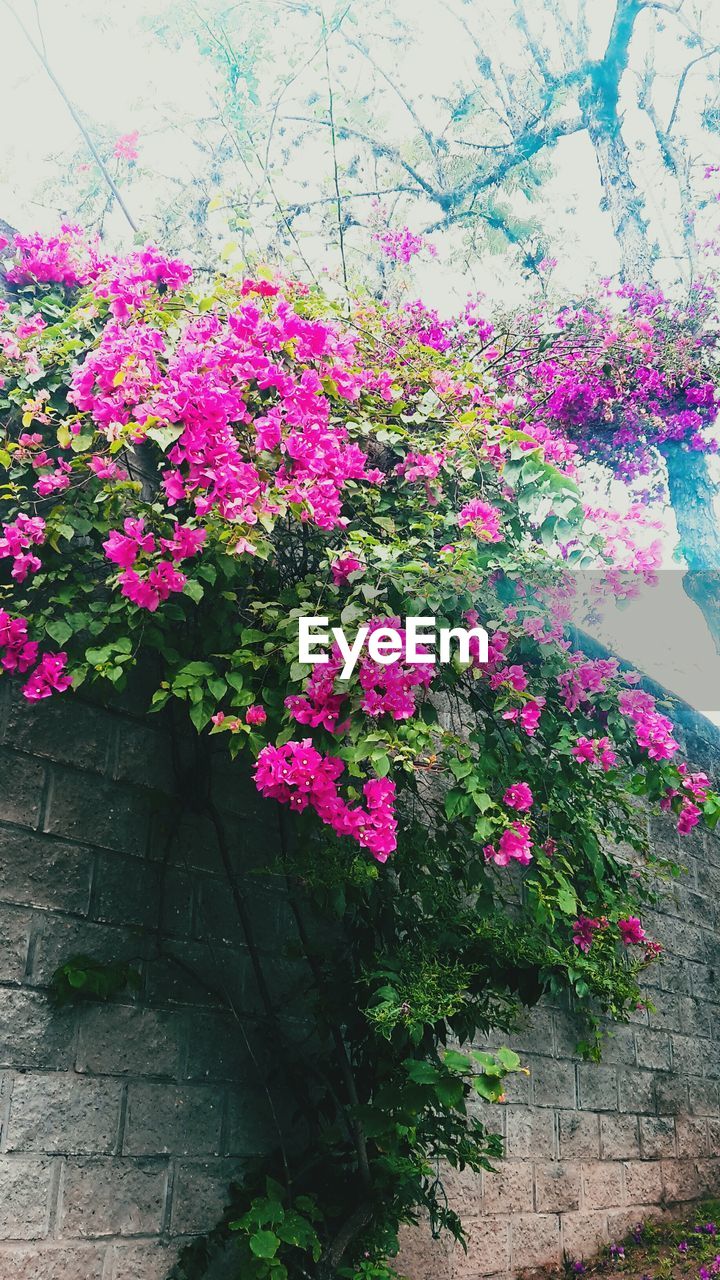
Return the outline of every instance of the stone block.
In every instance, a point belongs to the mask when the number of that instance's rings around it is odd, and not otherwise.
[[[190,1038],[185,1074],[189,1079],[215,1081],[224,1080],[233,1081],[237,1084],[257,1084],[257,1071],[235,1021],[222,1011],[190,1014]]]
[[[717,969],[714,965],[704,964],[690,964],[690,975],[693,996],[697,1001],[716,1000],[718,995],[718,976]]]
[[[422,1222],[419,1226],[402,1226],[399,1232],[400,1250],[395,1263],[401,1274],[411,1275],[414,1280],[454,1280],[452,1269],[451,1250],[450,1242],[446,1236],[437,1240],[433,1238],[426,1223]]]
[[[671,1039],[672,1043],[672,1068],[676,1076],[686,1077],[690,1075],[702,1076],[707,1066],[717,1059],[717,1053],[716,1046],[710,1041],[690,1036],[683,1036],[673,1032]]]
[[[597,1113],[568,1111],[558,1113],[559,1146],[561,1158],[576,1157],[581,1159],[598,1158],[600,1154],[599,1117]]]
[[[656,983],[662,991],[680,995],[687,996],[691,994],[691,986],[690,967],[686,960],[664,953],[660,962],[652,967],[648,972],[648,980],[652,974],[652,981],[660,980]],[[656,1020],[654,1014],[651,1022]]]
[[[583,1206],[585,1210],[602,1209],[623,1205],[622,1168],[620,1162],[599,1161],[584,1163],[582,1169]]]
[[[241,1156],[259,1155],[277,1144],[277,1128],[266,1092],[255,1083],[240,1089],[234,1088],[229,1091],[227,1111],[227,1126],[225,1154]],[[277,1122],[286,1134],[286,1140],[291,1147],[294,1138],[299,1140],[304,1132],[303,1124],[296,1114],[296,1108],[281,1080],[270,1081]],[[469,1172],[479,1190],[479,1175]]]
[[[560,1220],[558,1215],[542,1214],[518,1215],[511,1220],[510,1228],[511,1240],[511,1264],[513,1269],[556,1265],[561,1261],[560,1246]]]
[[[0,1161],[0,1239],[25,1240],[41,1239],[48,1235],[51,1207],[57,1192],[57,1180],[54,1161],[47,1159],[20,1159],[10,1156],[1,1156]]]
[[[94,1074],[103,1074],[153,1076],[178,1076],[183,1056],[184,1029],[179,1020],[167,1012],[123,1005],[90,1006],[80,1011],[80,1029],[77,1060],[78,1070]]]
[[[89,850],[27,831],[0,828],[0,900],[15,903],[26,907],[33,906],[84,915],[88,912],[93,858]]]
[[[0,792],[0,820],[26,827],[36,828],[40,818],[45,782],[46,767],[43,763],[23,755],[0,748],[0,777],[2,781]]]
[[[514,1050],[522,1055],[526,1054],[549,1056],[553,1056],[553,1012],[542,1004],[523,1012],[519,1026],[506,1037],[501,1038],[510,1042]]]
[[[9,706],[5,737],[6,742],[18,750],[93,772],[105,772],[115,729],[113,717],[101,708],[86,703],[75,693],[71,699],[54,697],[37,704],[29,704],[19,691],[15,690]]]
[[[110,1261],[109,1280],[166,1280],[177,1259],[181,1247],[176,1244],[157,1240],[147,1240],[137,1243],[116,1243],[110,1246]]]
[[[600,1119],[601,1139],[601,1152],[603,1160],[612,1160],[639,1158],[640,1150],[638,1119],[636,1115],[602,1115]]]
[[[536,1106],[572,1108],[576,1105],[575,1068],[573,1063],[558,1061],[551,1058],[535,1058],[530,1064],[533,1102]]]
[[[561,1218],[562,1232],[562,1247],[564,1255],[573,1262],[593,1257],[609,1240],[606,1215],[600,1211],[591,1213],[575,1212],[563,1214]]]
[[[686,1160],[675,1159],[661,1161],[664,1193],[665,1199],[669,1204],[693,1200],[698,1196],[698,1175],[696,1165],[693,1160]]]
[[[443,1164],[439,1170],[444,1193],[452,1210],[464,1221],[482,1214],[482,1173],[474,1171],[467,1166],[462,1170]],[[233,1150],[235,1154],[242,1154],[239,1146]]]
[[[53,766],[49,811],[45,821],[45,830],[68,840],[82,842],[136,856],[145,855],[148,836],[151,799],[147,793],[59,766]]]
[[[505,1161],[497,1163],[496,1172],[487,1174],[483,1181],[483,1209],[486,1214],[519,1214],[531,1212],[533,1207],[533,1172],[531,1163],[522,1161]]]
[[[452,1280],[476,1280],[508,1271],[510,1263],[509,1230],[508,1219],[499,1217],[472,1218],[467,1223],[467,1235],[468,1247],[467,1256],[460,1248],[452,1252]]]
[[[46,912],[35,913],[31,938],[30,970],[25,982],[33,986],[47,986],[55,971],[73,955],[85,954],[102,963],[131,963],[136,970],[140,968],[143,954],[152,949],[154,942],[139,931]],[[123,999],[134,999],[132,992],[123,993]]]
[[[185,1161],[177,1161],[175,1175],[172,1208],[171,1230],[174,1235],[195,1235],[206,1231],[215,1226],[229,1200],[229,1184],[233,1178],[235,1170],[231,1161]]]
[[[7,983],[20,983],[23,979],[26,967],[31,929],[32,915],[30,911],[8,905],[0,904],[0,981]]]
[[[223,1092],[217,1089],[202,1085],[178,1087],[167,1083],[143,1083],[129,1084],[123,1150],[124,1154],[141,1156],[171,1153],[182,1155],[215,1155],[220,1153],[220,1134],[223,1104]]]
[[[713,1153],[715,1158],[696,1160],[696,1168],[698,1180],[698,1195],[704,1198],[709,1197],[715,1199],[720,1195],[720,1158],[717,1158],[717,1147]]]
[[[614,1111],[618,1110],[617,1069],[613,1066],[605,1066],[594,1063],[580,1063],[577,1068],[579,1105],[582,1109],[598,1111]]]
[[[671,1074],[658,1074],[655,1078],[656,1111],[662,1115],[675,1115],[687,1113],[689,1105],[688,1093],[686,1080],[681,1077]]]
[[[20,1070],[36,1068],[65,1069],[71,1067],[74,1051],[75,1027],[75,1010],[55,1010],[43,995],[20,988],[0,988],[0,1065]]]
[[[511,1104],[531,1106],[531,1076],[521,1073],[516,1073],[507,1076],[504,1082],[504,1095],[506,1103]]]
[[[119,1158],[89,1159],[68,1161],[65,1168],[61,1230],[64,1236],[88,1238],[158,1234],[163,1223],[168,1177],[167,1163],[163,1161],[147,1162]]]
[[[626,1202],[634,1204],[661,1204],[663,1197],[663,1190],[661,1165],[659,1161],[637,1160],[624,1163],[625,1194]]]
[[[535,1164],[535,1208],[537,1212],[555,1212],[579,1210],[580,1201],[581,1167],[579,1163],[570,1163],[559,1161],[548,1162],[538,1161]]]
[[[102,1280],[107,1246],[84,1245],[78,1243],[66,1244],[47,1241],[28,1245],[0,1245],[0,1275],[8,1280]]]
[[[240,986],[234,971],[238,960],[237,953],[223,947],[209,949],[206,944],[189,942],[179,939],[173,939],[164,944],[162,956],[151,956],[146,966],[146,992],[148,1000],[155,1004],[206,1006],[226,1005],[226,992]]]
[[[665,1031],[656,1031],[649,1029],[640,1029],[635,1032],[637,1059],[637,1066],[646,1070],[662,1070],[669,1069],[671,1065],[671,1038],[669,1033]]]
[[[161,867],[157,864],[111,853],[102,853],[97,856],[95,882],[92,899],[91,915],[94,920],[156,929],[159,924]]]
[[[689,1107],[691,1114],[699,1115],[716,1116],[720,1115],[720,1101],[717,1084],[711,1080],[696,1077],[688,1079]]]
[[[14,1082],[8,1127],[7,1150],[22,1152],[67,1153],[83,1154],[109,1153],[117,1149],[122,1084],[118,1081],[77,1076],[73,1073],[28,1073],[18,1075]]]
[[[547,1108],[509,1106],[505,1108],[506,1122],[506,1153],[512,1159],[553,1158],[555,1154],[555,1119],[553,1113]]]
[[[708,1122],[704,1118],[678,1115],[675,1121],[677,1152],[679,1158],[698,1159],[708,1154],[708,1123],[712,1124],[712,1121]]]
[[[128,720],[119,722],[117,757],[113,767],[113,775],[116,780],[171,795],[175,793],[177,785],[173,768],[170,733],[157,730],[152,724]]]
[[[627,1112],[653,1114],[655,1110],[654,1077],[653,1073],[636,1069],[620,1067],[618,1071],[618,1088],[619,1108],[620,1112]]]
[[[636,1036],[642,1042],[644,1031],[637,1032],[630,1026],[608,1024],[602,1048],[602,1061],[607,1065],[624,1065],[635,1066],[637,1061],[636,1052]]]
[[[634,1228],[644,1220],[650,1219],[655,1215],[642,1205],[636,1205],[623,1208],[608,1210],[608,1229],[611,1242],[618,1242],[628,1237]]]
[[[675,1130],[674,1118],[668,1117],[659,1117],[641,1116],[640,1121],[641,1152],[643,1160],[674,1156],[676,1151]]]

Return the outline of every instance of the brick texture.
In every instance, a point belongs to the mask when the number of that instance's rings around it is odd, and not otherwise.
[[[0,682],[0,1012],[0,1280],[164,1280],[183,1244],[215,1223],[226,1201],[228,1185],[245,1160],[274,1140],[266,1093],[268,1065],[260,1042],[250,1054],[235,1029],[231,1008],[259,1009],[247,947],[234,915],[211,823],[183,801],[175,783],[169,735],[160,718],[148,726],[137,703],[105,708],[68,697],[34,709],[22,706],[11,683]],[[715,979],[719,958],[720,838],[693,836],[686,846],[690,871],[649,925],[666,947],[665,962],[648,975],[648,996],[657,1009],[614,1031],[600,1064],[582,1062],[574,1051],[580,1032],[570,1009],[541,1004],[510,1039],[531,1072],[510,1081],[504,1106],[482,1109],[482,1120],[505,1139],[506,1159],[494,1173],[449,1172],[445,1191],[468,1229],[468,1253],[428,1239],[420,1230],[403,1230],[400,1269],[412,1280],[502,1280],[524,1269],[589,1255],[637,1221],[720,1192],[720,1123],[719,1080],[720,1000]],[[55,968],[75,952],[132,964],[141,972],[141,989],[109,1001],[55,1009],[46,992]],[[212,790],[238,867],[256,867],[272,838],[257,797],[238,774],[222,765]],[[291,925],[277,887],[248,874],[243,882],[276,993],[293,988],[286,946]],[[672,823],[651,819],[654,848],[668,855],[679,848]]]
[[[258,1007],[247,948],[233,910],[213,827],[189,805],[183,810],[174,778],[170,734],[159,718],[149,726],[132,704],[107,708],[69,697],[31,709],[7,680],[0,682],[0,893],[0,1280],[165,1280],[184,1244],[216,1223],[227,1201],[228,1187],[247,1157],[262,1152],[275,1137],[267,1115],[268,1070],[260,1044],[249,1054],[230,1009]],[[110,1000],[56,1008],[48,998],[48,985],[57,967],[75,953],[133,965],[141,975],[141,988]],[[288,940],[288,916],[276,889],[254,875],[243,884],[272,987],[280,990],[290,977],[284,945]],[[273,839],[258,824],[259,807],[238,770],[212,787],[238,867],[258,864],[246,842]]]

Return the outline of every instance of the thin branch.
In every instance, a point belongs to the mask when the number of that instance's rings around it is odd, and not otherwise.
[[[672,131],[679,107],[680,101],[688,75],[694,66],[720,52],[720,46],[717,45],[704,52],[689,62],[684,69],[678,81],[678,86],[672,109],[665,132],[668,136]]]
[[[345,247],[342,206],[340,189],[334,109],[334,103],[329,51],[327,27],[324,12],[321,12],[324,54],[328,92],[328,107],[333,164],[333,180],[334,184],[339,244],[343,278],[345,289],[347,295],[349,291]]]
[[[138,235],[139,230],[114,180],[78,112],[51,67],[44,52],[44,41],[41,34],[42,45],[38,45],[13,7],[9,0],[1,0],[2,4],[15,20],[65,104],[98,166],[108,187],[123,213],[133,232]]]

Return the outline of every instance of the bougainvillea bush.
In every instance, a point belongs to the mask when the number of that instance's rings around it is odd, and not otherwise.
[[[419,304],[393,309],[362,298],[341,306],[308,287],[282,278],[194,277],[189,266],[147,247],[113,259],[71,227],[53,238],[21,237],[4,248],[5,299],[0,320],[0,661],[30,704],[100,681],[121,690],[138,663],[157,674],[150,710],[186,709],[202,752],[225,747],[253,776],[279,834],[272,867],[284,875],[311,977],[314,1034],[277,1052],[302,1122],[235,1194],[232,1209],[214,1237],[186,1254],[181,1275],[199,1275],[215,1243],[231,1235],[242,1277],[392,1277],[399,1225],[426,1213],[434,1229],[463,1230],[442,1194],[441,1162],[485,1168],[501,1153],[472,1099],[497,1100],[520,1059],[509,1049],[492,1054],[472,1047],[489,1028],[511,1030],[519,1007],[568,990],[588,1015],[587,1052],[594,1052],[597,1020],[629,1015],[640,997],[639,975],[662,947],[643,930],[642,910],[660,871],[645,848],[638,796],[675,812],[681,832],[717,819],[720,803],[707,778],[682,763],[670,721],[615,659],[587,659],[566,631],[575,566],[615,573],[617,530],[583,502],[574,447],[558,426],[524,413],[508,397],[512,351],[473,310],[446,326]],[[490,635],[486,662],[478,644],[467,661],[380,664],[365,651],[349,679],[337,650],[314,668],[298,661],[298,618],[321,615],[350,633],[428,615],[444,626],[483,625]],[[284,1033],[262,975],[251,923],[231,885],[265,1011],[280,1042]]]

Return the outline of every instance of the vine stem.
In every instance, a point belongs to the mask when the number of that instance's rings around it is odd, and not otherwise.
[[[318,990],[322,991],[324,982],[321,965],[313,949],[297,899],[287,870],[285,876],[289,899],[297,927],[300,940]],[[330,1023],[330,1030],[351,1108],[356,1113],[360,1104],[352,1066],[341,1030],[336,1024]],[[372,1190],[372,1179],[368,1159],[366,1138],[357,1114],[351,1114],[349,1118],[353,1139],[356,1149],[361,1180],[366,1191]],[[278,805],[279,829],[283,861],[287,867],[287,845],[283,809]]]
[[[5,8],[15,20],[48,76],[60,95],[98,166],[106,183],[132,230],[134,234],[139,234],[139,228],[133,218],[115,181],[72,101],[50,65],[46,55],[43,36],[41,31],[42,47],[38,45],[23,21],[9,0],[0,0]]]

